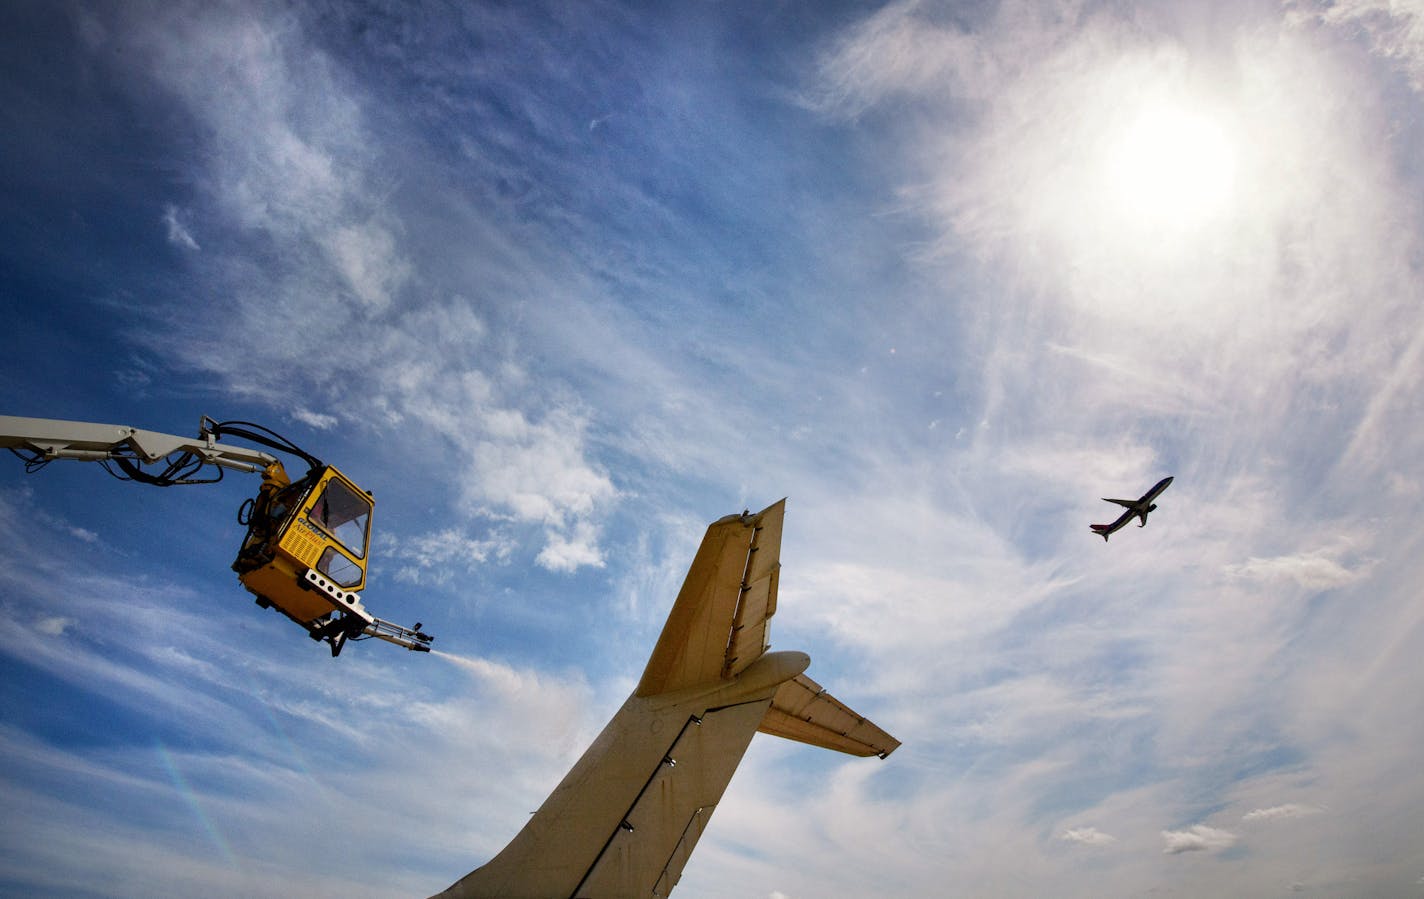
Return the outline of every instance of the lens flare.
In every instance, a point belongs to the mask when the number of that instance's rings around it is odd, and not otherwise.
[[[177,793],[206,834],[221,857],[231,868],[237,864],[226,838],[205,810],[198,794],[190,785],[167,748],[162,742],[158,741],[155,746],[163,768],[171,781]]]

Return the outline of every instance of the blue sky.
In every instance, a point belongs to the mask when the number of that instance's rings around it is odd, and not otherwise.
[[[347,472],[377,497],[369,608],[399,622],[421,620],[458,662],[366,642],[333,659],[282,618],[254,607],[227,568],[242,536],[233,514],[256,479],[165,491],[111,481],[96,466],[0,467],[0,893],[31,896],[408,896],[438,891],[502,848],[633,687],[707,522],[789,496],[773,647],[810,652],[814,678],[905,742],[887,762],[851,759],[758,737],[677,888],[690,897],[1241,895],[1409,895],[1422,892],[1424,555],[1415,509],[1423,493],[1424,6],[1417,2],[1004,3],[360,4],[6,3],[0,11],[0,412],[194,432],[201,415],[264,422]],[[1099,542],[1086,527],[1169,473],[1177,476],[1149,527]]]

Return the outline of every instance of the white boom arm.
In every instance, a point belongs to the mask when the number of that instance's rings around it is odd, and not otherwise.
[[[43,460],[68,459],[87,461],[124,459],[150,465],[175,453],[191,453],[206,464],[247,472],[260,472],[277,459],[266,452],[245,447],[219,444],[209,427],[211,420],[203,417],[199,438],[187,438],[125,426],[0,415],[0,449],[27,450]]]

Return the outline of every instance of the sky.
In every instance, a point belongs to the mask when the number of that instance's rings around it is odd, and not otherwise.
[[[253,604],[228,568],[243,535],[234,515],[257,479],[163,490],[110,480],[96,465],[0,463],[0,888],[8,896],[425,896],[492,857],[513,835],[634,687],[707,523],[788,497],[773,648],[809,652],[812,678],[904,742],[887,761],[855,759],[763,736],[754,740],[676,889],[680,897],[1424,895],[1424,598],[1424,469],[1424,4],[1416,0],[1116,2],[226,3],[0,3],[0,412],[195,434],[201,416],[262,422],[346,472],[377,498],[367,607],[388,620],[424,623],[443,656],[366,641],[333,658],[288,621]],[[1086,527],[1172,474],[1149,525],[1099,540]]]

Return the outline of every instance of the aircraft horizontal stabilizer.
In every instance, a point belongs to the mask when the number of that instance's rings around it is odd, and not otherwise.
[[[801,674],[779,687],[766,714],[758,728],[760,732],[862,757],[875,756],[885,758],[900,745],[899,741],[837,700],[806,675]]]

